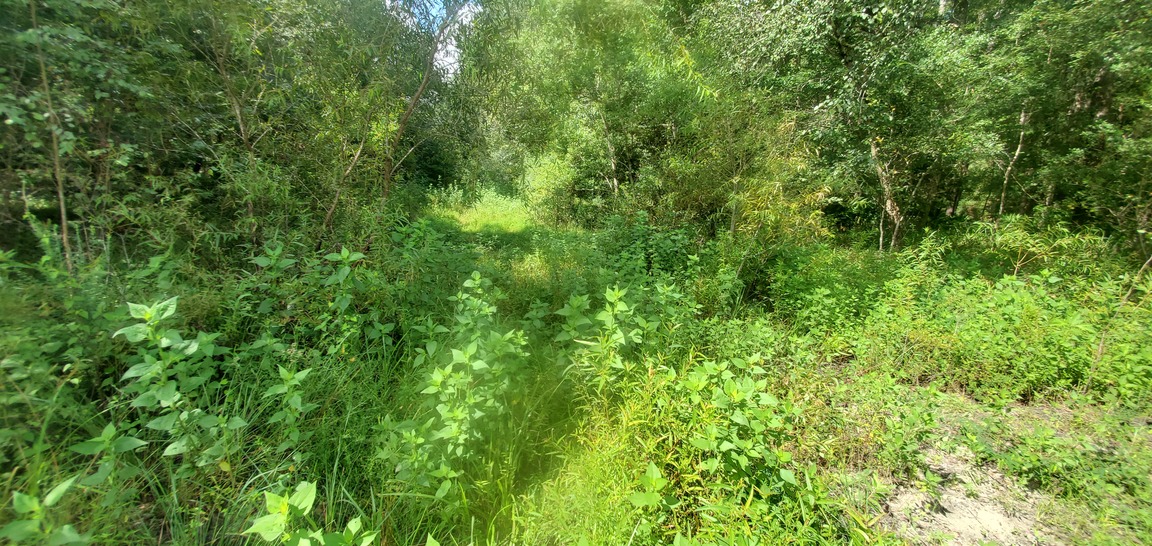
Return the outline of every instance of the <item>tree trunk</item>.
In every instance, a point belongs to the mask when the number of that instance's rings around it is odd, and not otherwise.
[[[342,191],[345,182],[359,162],[362,152],[368,137],[364,137],[361,141],[348,165],[342,172],[337,182],[337,186],[333,200],[326,213],[317,242],[316,251],[321,250],[325,236],[330,226],[333,215],[337,207]]]
[[[878,250],[883,252],[884,246],[884,225],[885,213],[882,209],[879,216],[879,239]]]
[[[611,175],[608,181],[608,185],[612,189],[614,197],[618,196],[619,191],[619,187],[617,167],[616,156],[614,147],[612,143],[611,136],[602,108],[600,114],[605,140],[607,147],[611,171]]]
[[[1040,224],[1043,228],[1047,226],[1050,213],[1050,207],[1053,205],[1056,191],[1056,183],[1055,179],[1051,179],[1047,185],[1045,192],[1044,209],[1040,217]]]
[[[898,242],[901,226],[904,220],[903,215],[895,199],[893,186],[890,173],[886,167],[880,160],[880,154],[876,138],[871,138],[870,146],[871,159],[879,179],[882,191],[882,206],[884,211],[892,221],[893,227],[889,240],[889,249],[895,249]]]
[[[41,80],[41,86],[44,93],[50,121],[51,147],[53,166],[53,175],[58,202],[61,230],[61,236],[66,268],[70,275],[73,271],[73,266],[67,209],[64,192],[64,175],[62,167],[60,148],[60,134],[62,130],[59,118],[55,112],[42,48],[38,36],[36,43],[37,58]],[[36,13],[36,1],[29,2],[31,23],[32,29],[38,29]]]
[[[1026,125],[1028,121],[1028,113],[1022,108],[1019,120],[1020,130],[1018,144],[1014,153],[1010,161],[1005,170],[1004,177],[1000,199],[997,220],[1004,214],[1006,194],[1010,178],[1015,165],[1023,151]]]
[[[732,212],[730,222],[730,233],[734,236],[736,233],[738,222],[741,212],[740,202],[741,200],[742,184],[741,180],[738,176],[735,180],[732,203]]]
[[[963,186],[958,186],[954,192],[949,206],[946,210],[946,216],[953,217],[958,213],[958,209],[959,203],[962,197],[963,190]]]

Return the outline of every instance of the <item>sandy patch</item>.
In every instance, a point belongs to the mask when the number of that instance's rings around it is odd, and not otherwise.
[[[887,526],[916,544],[943,544],[966,545],[992,544],[1012,545],[1064,544],[1043,529],[1037,518],[1037,505],[1045,500],[1040,494],[1023,489],[993,468],[973,464],[971,454],[962,451],[958,454],[931,452],[927,458],[929,468],[943,479],[943,483],[935,495],[916,488],[899,487],[889,496]]]

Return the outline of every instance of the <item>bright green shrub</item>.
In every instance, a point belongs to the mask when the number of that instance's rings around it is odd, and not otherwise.
[[[316,500],[317,485],[307,481],[297,484],[291,494],[276,494],[269,491],[264,492],[267,514],[256,519],[243,533],[259,535],[264,541],[288,544],[294,546],[308,546],[314,543],[320,546],[368,546],[376,540],[378,532],[362,532],[363,527],[360,518],[354,518],[349,521],[342,532],[325,532],[321,529],[317,529],[314,519],[310,517]]]
[[[584,217],[585,212],[576,199],[570,196],[578,175],[570,161],[556,154],[544,154],[533,158],[529,161],[524,173],[521,185],[521,193],[527,205],[539,221],[546,224],[559,224],[572,223],[578,225],[585,223],[589,218]]]
[[[870,363],[891,365],[910,382],[921,383],[936,381],[983,398],[1028,400],[1057,395],[1072,389],[1088,389],[1100,396],[1124,397],[1131,403],[1144,396],[1138,389],[1152,383],[1146,332],[1135,325],[1149,318],[1149,311],[1128,304],[1121,321],[1112,302],[1120,301],[1119,284],[1110,282],[1070,283],[1048,272],[1021,278],[1008,276],[994,282],[979,277],[965,278],[944,274],[934,253],[922,247],[918,256],[911,255],[898,277],[886,285],[886,293],[876,310],[868,316],[856,344],[859,357]]]
[[[510,396],[522,389],[525,339],[519,330],[500,330],[496,322],[496,307],[487,301],[493,286],[477,272],[463,284],[465,289],[452,298],[455,306],[451,328],[431,323],[419,330],[427,336],[423,349],[418,349],[414,365],[429,370],[424,388],[419,392],[423,400],[419,413],[398,423],[387,417],[380,431],[378,456],[395,468],[396,478],[416,490],[428,490],[437,499],[454,499],[453,503],[463,503],[468,498],[469,472],[484,464],[486,442],[507,428]]]
[[[687,358],[680,373],[651,359],[642,362],[649,374],[616,384],[635,399],[649,403],[651,415],[644,423],[639,441],[649,447],[642,456],[648,459],[648,469],[638,478],[628,502],[641,514],[638,529],[645,544],[679,543],[724,544],[741,536],[783,540],[789,537],[815,541],[842,541],[844,529],[828,509],[828,497],[815,465],[794,458],[795,446],[803,442],[798,425],[804,412],[787,396],[777,396],[772,363],[757,356],[719,361]]]
[[[877,251],[827,247],[820,244],[801,248],[794,247],[781,249],[777,254],[770,271],[771,283],[767,296],[772,309],[781,316],[795,320],[802,328],[819,332],[845,331],[861,323],[871,310],[883,288],[884,283],[892,277],[895,267],[892,259]]]
[[[140,435],[139,426],[156,431],[166,436],[162,443],[164,456],[180,456],[186,467],[176,473],[181,477],[188,477],[193,473],[191,464],[201,467],[226,461],[240,446],[235,431],[248,425],[242,417],[217,414],[214,409],[221,406],[222,386],[216,377],[227,353],[213,343],[219,334],[198,333],[194,339],[185,340],[177,330],[164,328],[160,323],[175,313],[177,305],[176,297],[150,306],[129,303],[131,317],[143,321],[120,329],[115,335],[123,335],[131,344],[146,342],[121,379],[130,382],[120,391],[128,405],[135,409],[129,420],[118,428]]]

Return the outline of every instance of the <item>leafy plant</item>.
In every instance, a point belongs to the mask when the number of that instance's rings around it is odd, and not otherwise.
[[[175,314],[177,307],[177,297],[150,305],[128,303],[131,316],[142,321],[118,330],[113,337],[123,336],[131,343],[145,343],[138,356],[139,362],[124,372],[122,379],[131,381],[121,390],[140,419],[129,424],[130,428],[142,424],[144,428],[160,432],[168,438],[163,456],[182,456],[185,464],[193,462],[196,468],[224,462],[240,447],[234,434],[248,424],[242,417],[214,414],[212,410],[222,385],[214,380],[219,364],[216,358],[227,352],[213,343],[219,334],[198,333],[195,339],[185,340],[176,329],[163,329],[161,323]]]
[[[660,470],[653,463],[649,463],[646,471],[640,476],[639,481],[640,490],[629,496],[629,503],[638,508],[654,507],[663,505],[670,506],[679,503],[674,497],[666,497],[661,494],[668,484],[668,480],[663,477]]]
[[[242,533],[248,535],[255,534],[260,536],[264,541],[299,546],[367,546],[375,541],[378,533],[374,532],[364,532],[360,518],[354,518],[349,521],[342,532],[327,532],[314,528],[310,517],[316,498],[317,488],[314,483],[305,481],[298,484],[290,495],[280,495],[269,492],[264,493],[267,514],[254,520],[251,526]]]
[[[382,427],[381,448],[378,456],[392,463],[398,479],[418,488],[431,488],[436,499],[446,499],[455,486],[459,499],[467,498],[461,488],[467,483],[466,469],[482,464],[487,455],[481,449],[486,439],[498,434],[504,425],[509,407],[508,397],[519,390],[526,342],[523,333],[517,330],[501,331],[496,324],[496,307],[488,303],[492,283],[475,272],[463,283],[464,289],[451,299],[455,304],[453,328],[432,325],[424,331],[429,334],[448,333],[446,346],[431,338],[414,362],[430,370],[423,390],[425,418],[395,423],[386,421]]]
[[[89,535],[79,533],[71,523],[55,523],[63,518],[55,517],[55,508],[76,482],[79,476],[74,476],[56,485],[41,499],[17,491],[13,492],[12,507],[18,518],[0,529],[0,538],[5,538],[16,544],[27,543],[42,543],[56,545],[87,544],[92,540]]]

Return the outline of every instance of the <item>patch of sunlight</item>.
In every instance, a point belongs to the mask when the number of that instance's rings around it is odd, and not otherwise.
[[[552,272],[552,267],[538,254],[535,253],[531,254],[526,254],[512,261],[510,265],[510,271],[512,275],[520,284],[529,283],[541,285],[547,283],[551,280]]]
[[[460,223],[464,231],[477,233],[482,232],[517,233],[521,232],[533,225],[530,212],[525,204],[519,198],[502,196],[494,191],[486,190],[476,202],[460,210],[453,211],[453,214]]]
[[[637,456],[621,438],[631,438],[636,432],[616,415],[590,416],[588,423],[596,423],[577,437],[582,439],[565,447],[563,458],[565,462],[553,479],[536,486],[526,498],[528,506],[519,517],[517,525],[521,530],[521,537],[524,544],[623,544],[627,542],[635,521],[632,507],[626,499],[636,478],[631,470],[641,463],[632,460]]]

